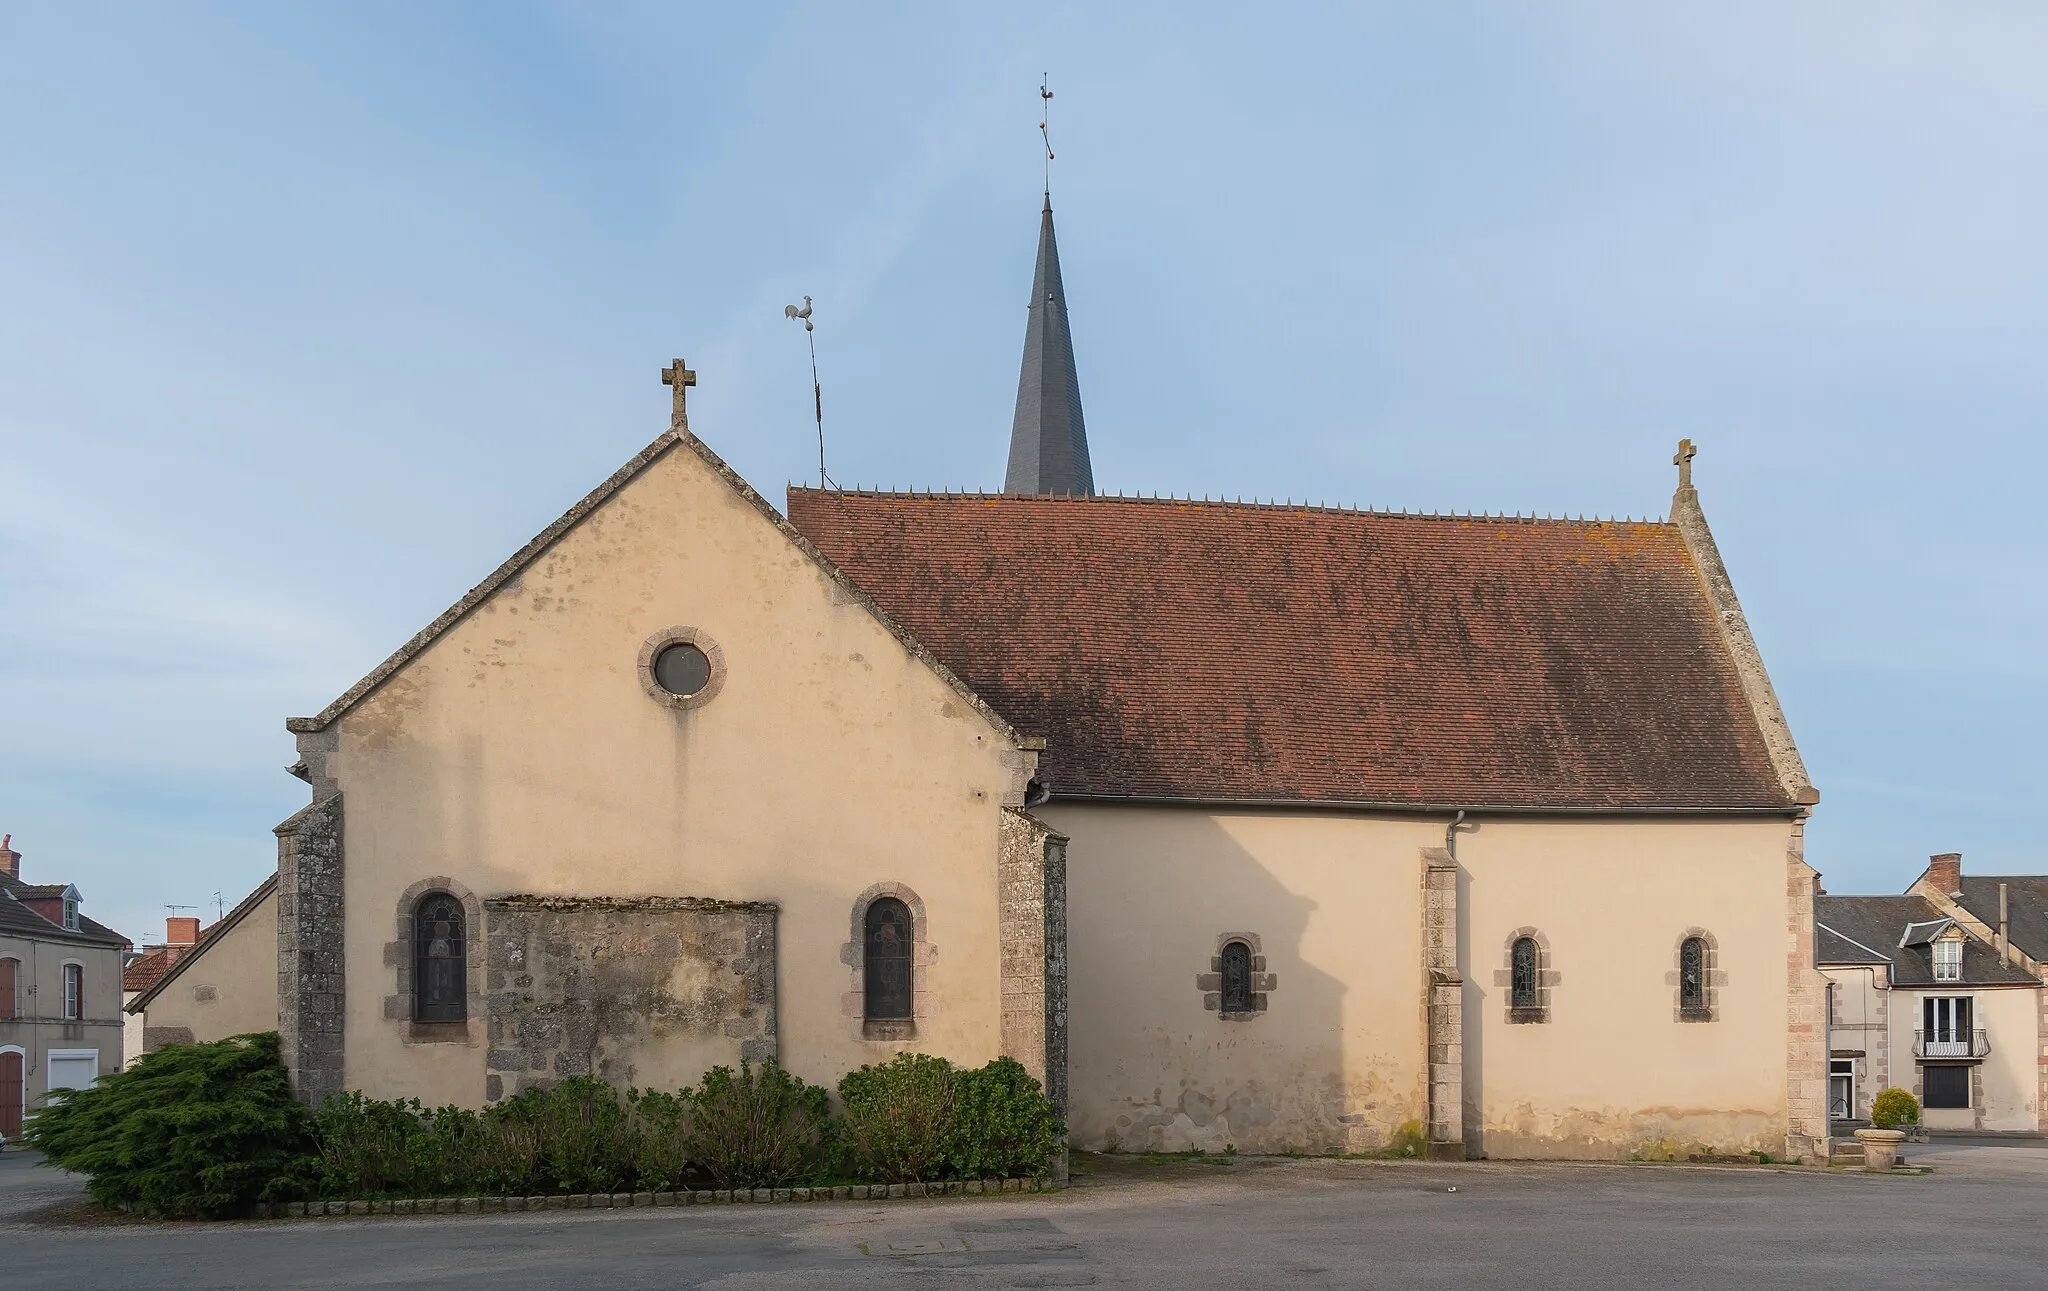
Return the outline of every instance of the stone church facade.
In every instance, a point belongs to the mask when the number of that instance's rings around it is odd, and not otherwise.
[[[1809,1156],[1825,1138],[1826,1035],[1802,825],[1816,800],[1691,487],[1687,445],[1669,522],[1561,522],[1094,496],[1050,208],[1045,211],[1006,494],[903,494],[793,489],[779,512],[689,431],[679,361],[670,429],[318,716],[293,720],[310,805],[281,826],[276,902],[280,1028],[296,1088],[308,1099],[343,1089],[475,1105],[569,1074],[675,1087],[715,1064],[767,1057],[818,1083],[907,1050],[974,1064],[1011,1054],[1047,1083],[1083,1149],[1374,1151],[1419,1133],[1433,1155],[1616,1157],[1711,1148]]]

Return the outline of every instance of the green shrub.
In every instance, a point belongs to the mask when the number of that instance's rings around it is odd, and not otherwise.
[[[956,1070],[953,1074],[953,1107],[945,1160],[950,1175],[967,1178],[1037,1177],[1045,1174],[1063,1139],[1064,1128],[1057,1113],[1038,1082],[1016,1060],[1002,1056],[977,1069]]]
[[[721,1188],[783,1186],[815,1175],[823,1168],[829,1123],[827,1092],[787,1073],[772,1057],[757,1067],[743,1061],[737,1073],[730,1067],[712,1068],[697,1089],[688,1092],[687,1124],[682,1136],[686,1158],[714,1178]]]
[[[489,1108],[489,1118],[508,1128],[498,1141],[523,1144],[529,1134],[540,1177],[550,1191],[572,1193],[608,1193],[626,1189],[634,1173],[635,1146],[627,1106],[613,1087],[591,1076],[567,1078],[547,1088],[530,1088]]]
[[[1880,1090],[1873,1100],[1871,1119],[1873,1128],[1895,1129],[1918,1124],[1920,1119],[1919,1103],[1909,1091],[1894,1087]]]
[[[633,1089],[628,1095],[633,1130],[635,1191],[672,1191],[687,1180],[691,1163],[689,1152],[690,1102],[688,1095]]]
[[[1426,1147],[1426,1140],[1420,1121],[1413,1119],[1400,1123],[1385,1149],[1386,1155],[1403,1158],[1414,1158],[1423,1155]]]
[[[296,1194],[312,1175],[314,1142],[311,1116],[291,1095],[275,1031],[204,1044],[167,1046],[38,1111],[25,1129],[24,1142],[44,1153],[49,1164],[87,1175],[90,1198],[103,1207],[132,1207],[169,1216],[226,1215],[260,1200]]]
[[[837,1086],[845,1108],[843,1131],[847,1160],[855,1174],[892,1183],[938,1179],[946,1173],[949,1151],[954,1145],[955,1070],[947,1060],[922,1054],[900,1053],[889,1064],[865,1066],[847,1074]]]

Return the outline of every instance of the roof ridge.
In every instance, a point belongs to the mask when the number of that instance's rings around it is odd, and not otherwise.
[[[1167,492],[1071,494],[1020,494],[980,489],[902,489],[857,485],[822,488],[788,482],[785,492],[812,495],[935,500],[979,500],[1008,503],[1175,505],[1390,517],[1430,520],[1470,520],[1557,524],[1670,526],[1673,522],[1666,516],[1569,513],[1503,512],[1479,509],[1412,510],[1406,507],[1361,505],[1274,497],[1267,498]]]

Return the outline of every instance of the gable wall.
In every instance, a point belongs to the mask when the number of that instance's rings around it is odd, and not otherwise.
[[[1443,846],[1445,820],[1055,803],[1038,812],[1068,836],[1072,1121],[1076,1146],[1152,1149],[1371,1151],[1426,1114],[1423,952],[1424,850]],[[1458,837],[1459,964],[1463,985],[1463,1120],[1468,1148],[1489,1156],[1618,1156],[1683,1148],[1787,1150],[1787,821],[1486,818]],[[1205,1008],[1197,977],[1210,969],[1220,936],[1255,933],[1274,979],[1264,1014],[1228,1021]],[[1545,1023],[1509,1023],[1503,974],[1512,933],[1535,928],[1554,973]],[[1716,943],[1715,1022],[1682,1024],[1675,1018],[1677,944],[1695,926]]]
[[[486,1092],[482,1028],[460,1042],[408,1043],[408,1023],[385,1015],[398,988],[393,938],[404,892],[441,875],[482,902],[501,896],[695,897],[779,903],[777,1009],[781,1058],[800,1075],[829,1084],[847,1069],[909,1047],[978,1063],[999,1053],[996,865],[1000,808],[1020,800],[1030,768],[1006,738],[686,447],[658,459],[339,721],[339,741],[326,767],[344,796],[347,924],[346,1084],[377,1093],[475,1105]],[[931,958],[921,990],[930,1011],[913,1042],[864,1041],[848,1006],[854,972],[842,958],[857,896],[879,883],[907,886],[924,904]],[[699,708],[677,711],[645,693],[638,656],[650,635],[679,625],[698,628],[723,651],[723,689]],[[673,1087],[702,1073],[653,1066],[619,1078]]]
[[[274,889],[178,973],[150,1002],[142,1014],[142,1052],[150,1052],[165,1044],[215,1041],[236,1035],[278,1028],[277,957],[277,895]]]

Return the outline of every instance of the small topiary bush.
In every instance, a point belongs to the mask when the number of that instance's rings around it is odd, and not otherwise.
[[[167,1046],[36,1112],[24,1131],[24,1142],[44,1153],[49,1164],[87,1175],[90,1198],[101,1207],[138,1209],[174,1217],[227,1215],[260,1200],[296,1195],[309,1179],[314,1143],[312,1116],[292,1098],[275,1031],[204,1044]]]
[[[953,1072],[953,1116],[946,1147],[946,1163],[950,1176],[966,1178],[1038,1177],[1045,1173],[1064,1139],[1064,1126],[1039,1083],[1013,1058],[1000,1057],[980,1068]]]
[[[697,1089],[687,1092],[688,1114],[682,1141],[687,1158],[725,1188],[782,1186],[821,1174],[826,1160],[830,1122],[827,1091],[791,1075],[772,1057],[756,1067],[744,1061],[737,1072],[727,1067],[712,1068]]]
[[[864,1066],[844,1076],[838,1087],[845,1109],[843,1132],[847,1163],[855,1174],[893,1183],[931,1180],[944,1177],[954,1139],[956,1093],[954,1068],[946,1059],[902,1052],[887,1064]]]
[[[1873,1101],[1871,1117],[1872,1127],[1883,1129],[1897,1129],[1917,1125],[1920,1119],[1920,1107],[1915,1097],[1908,1091],[1893,1086],[1878,1092]]]

